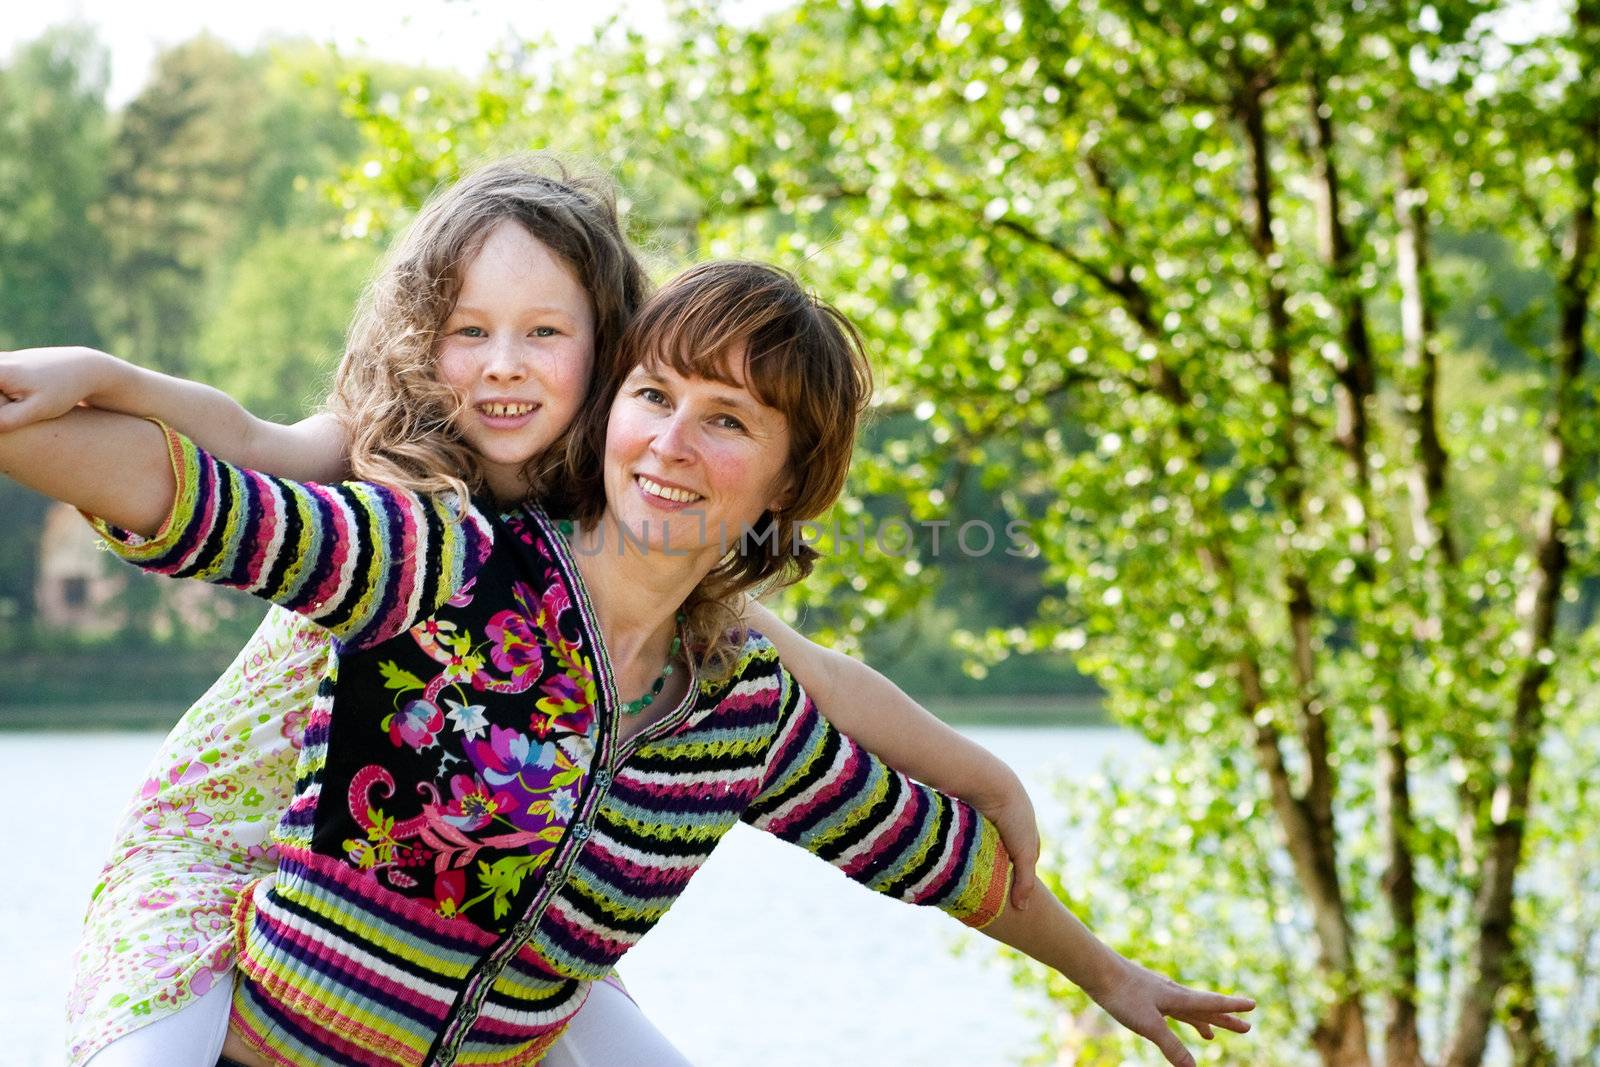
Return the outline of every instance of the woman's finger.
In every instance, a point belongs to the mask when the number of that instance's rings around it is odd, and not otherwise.
[[[1149,1032],[1143,1035],[1154,1043],[1173,1067],[1195,1067],[1195,1060],[1174,1032],[1163,1023],[1159,1023]]]

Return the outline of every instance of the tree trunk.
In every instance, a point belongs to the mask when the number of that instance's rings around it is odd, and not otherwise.
[[[1559,317],[1553,403],[1545,449],[1545,465],[1551,485],[1537,519],[1534,575],[1523,599],[1522,668],[1508,735],[1508,767],[1496,790],[1484,854],[1481,882],[1472,913],[1479,939],[1471,963],[1472,972],[1458,999],[1456,1023],[1445,1052],[1444,1067],[1478,1067],[1482,1060],[1496,1003],[1515,963],[1514,880],[1522,859],[1532,787],[1544,722],[1544,686],[1550,676],[1549,652],[1568,563],[1566,536],[1578,498],[1577,418],[1583,401],[1580,377],[1584,366],[1587,317],[1594,286],[1593,254],[1597,177],[1600,172],[1600,101],[1591,96],[1576,138],[1574,176],[1577,198],[1564,250],[1565,261],[1557,295]],[[1600,30],[1600,4],[1592,0],[1578,5],[1576,30],[1589,46],[1577,84],[1585,87],[1600,75],[1600,59],[1593,39]]]
[[[1296,874],[1310,904],[1319,946],[1319,968],[1334,992],[1335,999],[1313,1030],[1313,1040],[1327,1067],[1367,1067],[1370,1057],[1351,927],[1340,883],[1332,805],[1336,784],[1329,752],[1328,728],[1315,680],[1312,628],[1315,607],[1305,573],[1291,552],[1286,557],[1287,608],[1302,741],[1307,765],[1305,795],[1294,797],[1276,745],[1268,752],[1258,731],[1257,754],[1271,785],[1274,807],[1284,831]],[[1235,116],[1244,130],[1249,155],[1251,240],[1263,271],[1270,351],[1269,374],[1281,391],[1285,414],[1284,434],[1274,465],[1287,515],[1297,526],[1304,526],[1304,472],[1298,456],[1298,420],[1293,409],[1294,387],[1287,299],[1277,268],[1278,252],[1273,225],[1273,181],[1262,83],[1250,81],[1241,86],[1234,102]]]

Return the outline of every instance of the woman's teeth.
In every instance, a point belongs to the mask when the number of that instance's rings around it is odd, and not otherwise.
[[[480,410],[492,417],[515,417],[528,414],[537,409],[538,405],[532,404],[487,403],[479,405]]]
[[[688,503],[702,499],[700,495],[692,492],[663,485],[643,476],[638,476],[638,482],[644,490],[652,495],[671,501]]]

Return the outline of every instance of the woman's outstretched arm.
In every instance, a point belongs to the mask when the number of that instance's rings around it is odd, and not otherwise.
[[[762,604],[747,600],[743,622],[772,641],[784,663],[832,725],[899,772],[970,804],[995,825],[1011,858],[1013,869],[1011,904],[1025,910],[1036,887],[1035,867],[1041,847],[1034,808],[1018,776],[1007,764],[933,715],[877,670],[836,651],[822,647],[791,628]]]
[[[141,368],[103,352],[87,348],[65,347],[0,352],[0,433],[57,417],[80,405],[161,419],[222,460],[296,481],[335,482],[348,478],[348,440],[339,422],[328,414],[317,414],[289,426],[256,417],[227,394],[209,386]]]
[[[1008,907],[980,930],[1059,972],[1081,988],[1122,1026],[1155,1044],[1173,1067],[1193,1067],[1195,1060],[1166,1022],[1167,1017],[1192,1026],[1205,1040],[1211,1040],[1217,1028],[1245,1034],[1251,1027],[1236,1015],[1256,1007],[1252,999],[1187,988],[1118,954],[1096,938],[1061,902],[1049,893],[1040,893],[1034,906],[1024,911]]]
[[[935,906],[1055,970],[1079,986],[1122,1025],[1158,1046],[1173,1067],[1192,1067],[1193,1060],[1164,1019],[1188,1023],[1208,1039],[1217,1028],[1243,1033],[1250,1027],[1235,1015],[1255,1007],[1249,999],[1190,989],[1123,958],[1097,939],[1051,894],[1039,891],[1027,910],[1008,907],[1006,886],[1013,872],[996,828],[978,814],[974,805],[907,778],[819,714],[817,706],[788,670],[780,668],[780,697],[786,716],[771,746],[760,792],[741,816],[745,822],[810,851],[873,890],[910,903]]]

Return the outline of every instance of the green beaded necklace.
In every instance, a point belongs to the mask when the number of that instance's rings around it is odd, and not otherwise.
[[[673,673],[675,663],[682,647],[681,628],[684,621],[684,614],[680,612],[675,615],[675,632],[665,665],[648,692],[634,700],[623,703],[619,710],[622,715],[629,716],[640,714],[650,706],[663,689],[669,676]],[[574,524],[569,520],[561,520],[556,523],[559,533],[565,538],[570,539],[575,529]]]
[[[650,690],[639,698],[623,703],[620,707],[620,713],[625,716],[632,716],[642,713],[662,691],[669,676],[673,673],[675,663],[682,646],[681,635],[675,632],[665,666],[654,682]],[[675,616],[675,628],[681,626],[684,617],[681,612]]]

